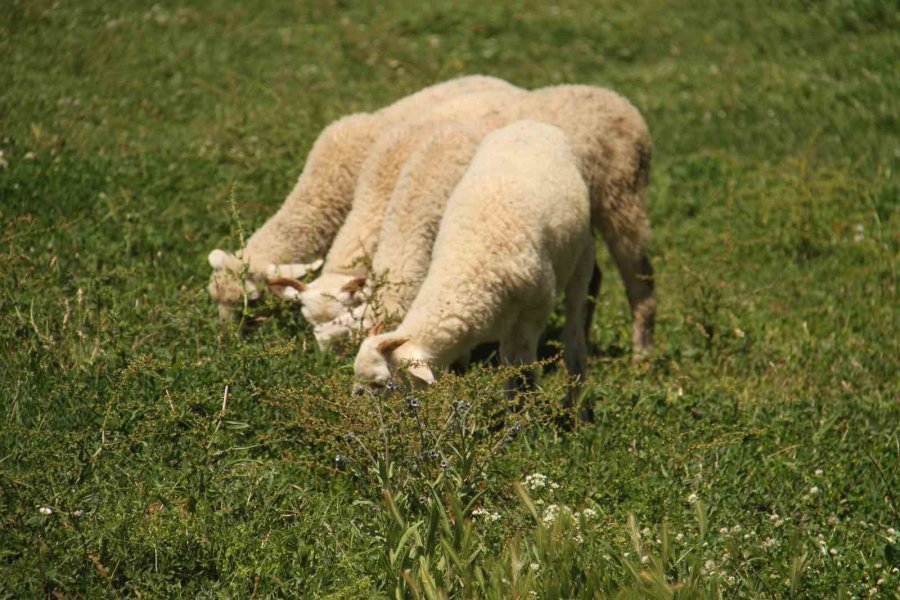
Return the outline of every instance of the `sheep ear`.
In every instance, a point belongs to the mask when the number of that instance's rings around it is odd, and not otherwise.
[[[270,289],[276,288],[272,291],[286,298],[294,298],[307,289],[306,284],[296,279],[283,277],[268,279],[267,284]]]
[[[383,356],[388,357],[391,353],[404,344],[408,342],[408,338],[400,337],[395,338],[391,338],[383,340],[378,344],[377,349]]]
[[[362,277],[357,277],[351,280],[346,283],[341,287],[341,291],[353,294],[360,292],[364,287],[368,278],[364,276]]]
[[[430,367],[423,362],[412,364],[407,367],[407,373],[429,385],[435,384],[435,377]]]
[[[215,270],[220,270],[224,268],[226,264],[228,257],[228,253],[220,249],[214,249],[208,256],[208,261],[211,267]]]

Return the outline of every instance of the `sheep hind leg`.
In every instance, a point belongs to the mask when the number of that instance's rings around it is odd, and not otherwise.
[[[647,357],[652,350],[655,321],[655,296],[654,273],[648,254],[649,225],[642,209],[639,215],[634,216],[630,228],[617,228],[608,223],[601,223],[600,230],[621,275],[630,307],[633,321],[632,330],[633,358],[636,363]],[[634,211],[641,204],[638,198],[628,203]]]
[[[593,238],[589,236],[579,257],[575,270],[565,288],[565,324],[562,335],[562,342],[564,346],[564,363],[569,376],[572,380],[568,386],[564,405],[567,410],[573,408],[578,401],[584,384],[587,361],[587,337],[584,325],[595,305],[595,301],[590,294],[595,282],[599,285],[599,268],[597,268]],[[580,407],[579,416],[584,421],[593,421],[593,409],[585,399]]]

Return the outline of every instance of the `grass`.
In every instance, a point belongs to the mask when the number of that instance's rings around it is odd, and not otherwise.
[[[397,0],[379,3],[59,2],[7,2],[0,16],[0,478],[0,593],[5,597],[195,596],[462,597],[896,597],[900,592],[900,402],[897,306],[900,12],[893,3],[870,0],[723,4],[715,2],[486,3],[465,1],[446,6]],[[500,397],[497,374],[484,366],[417,396],[417,413],[400,391],[381,399],[350,396],[350,360],[319,354],[299,316],[280,310],[245,337],[219,323],[204,290],[210,248],[237,246],[239,227],[252,232],[286,196],[318,131],[341,114],[378,107],[425,85],[463,73],[490,73],[527,87],[574,81],[609,86],[631,98],[647,118],[655,143],[650,203],[659,294],[658,350],[649,366],[629,363],[629,319],[620,281],[604,253],[605,283],[596,317],[589,389],[598,423],[565,435],[549,424],[563,384],[552,368],[519,417],[521,432],[492,418]]]

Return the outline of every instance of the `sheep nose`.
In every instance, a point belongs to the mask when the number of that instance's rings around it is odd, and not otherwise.
[[[352,389],[352,394],[356,396],[360,396],[364,394],[366,389],[363,385],[359,384],[355,384]]]

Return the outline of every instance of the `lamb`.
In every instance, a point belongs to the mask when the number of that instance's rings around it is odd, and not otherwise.
[[[418,146],[426,142],[435,130],[448,124],[474,121],[485,117],[516,101],[524,92],[517,89],[510,91],[475,93],[460,96],[438,107],[421,120],[394,129],[381,139],[366,160],[353,201],[353,206],[327,255],[320,277],[299,291],[290,289],[285,292],[285,296],[295,298],[302,303],[301,313],[315,327],[333,320],[364,301],[367,295],[366,284],[368,272],[366,261],[375,253],[383,219],[403,168]]]
[[[377,282],[367,302],[315,328],[315,337],[321,349],[327,350],[338,340],[347,336],[355,329],[367,330],[378,324],[402,318],[413,301],[428,270],[434,241],[447,200],[467,169],[484,136],[504,124],[505,118],[497,111],[469,125],[453,122],[437,126],[428,139],[418,146],[403,167],[386,212],[379,237],[380,241],[372,259],[372,276]]]
[[[639,361],[649,353],[652,345],[655,305],[653,295],[653,272],[647,254],[650,230],[646,212],[646,189],[649,176],[651,147],[649,132],[639,112],[625,99],[609,90],[590,86],[567,85],[540,89],[521,96],[517,102],[503,108],[498,120],[511,116],[541,121],[555,125],[567,133],[579,160],[580,170],[591,192],[591,221],[594,229],[600,231],[621,273],[632,312],[634,359]],[[390,228],[386,219],[382,234],[386,251],[382,254],[380,243],[373,261],[373,271],[401,274],[404,287],[401,297],[394,299],[390,289],[396,278],[390,275],[381,312],[395,312],[401,317],[406,305],[404,301],[413,297],[424,276],[424,270],[415,268],[417,260],[404,258],[404,254],[422,257],[429,252],[433,236],[404,234]],[[365,330],[374,323],[370,307],[363,305],[316,328],[316,337],[321,346],[326,346],[355,327]],[[411,228],[419,218],[426,225],[418,233],[429,233],[427,206],[415,207],[408,201],[405,208]],[[427,161],[421,161],[400,180],[415,177],[414,168],[438,177]],[[601,274],[598,266],[591,281],[590,295],[596,297],[599,291]],[[441,150],[439,142],[434,142],[435,163],[439,170]],[[432,192],[439,199],[442,184],[437,182]],[[418,185],[424,188],[428,185],[428,177],[420,177]],[[586,328],[590,328],[591,312],[585,319]],[[453,178],[453,165],[445,176]],[[398,210],[399,222],[403,223],[403,212]],[[403,204],[402,200],[395,198],[392,203]],[[361,287],[362,279],[355,283]]]
[[[434,246],[431,265],[419,292],[400,325],[394,331],[369,337],[362,344],[354,362],[355,377],[368,384],[385,384],[400,370],[428,384],[436,380],[432,368],[445,368],[482,342],[499,341],[501,359],[509,364],[524,365],[535,361],[539,336],[546,325],[558,293],[565,292],[565,326],[563,338],[567,371],[579,381],[586,363],[585,313],[589,283],[595,260],[588,191],[567,135],[556,127],[534,121],[519,121],[486,135],[469,168],[448,201]],[[579,392],[574,385],[569,397],[570,404]]]
[[[213,272],[208,289],[223,318],[230,319],[245,300],[256,301],[266,289],[266,280],[272,278],[299,278],[322,265],[321,258],[326,252],[349,211],[359,175],[366,157],[381,135],[399,123],[415,119],[432,108],[457,96],[480,91],[497,91],[518,89],[503,81],[492,77],[468,76],[441,83],[424,89],[372,114],[362,113],[347,116],[328,126],[313,145],[302,174],[280,209],[258,230],[251,236],[242,250],[232,253],[217,249],[210,253],[209,262]],[[276,290],[293,289],[279,285]]]
[[[518,118],[538,120],[556,126],[568,134],[573,150],[580,160],[581,173],[590,191],[592,228],[601,234],[622,277],[633,318],[633,356],[636,362],[646,357],[652,348],[655,313],[653,270],[648,255],[650,228],[646,210],[646,196],[651,160],[651,141],[646,125],[637,109],[623,97],[607,89],[582,85],[563,85],[538,89],[524,96],[517,109]],[[601,275],[598,267],[592,279],[590,295],[596,297],[599,292]]]

